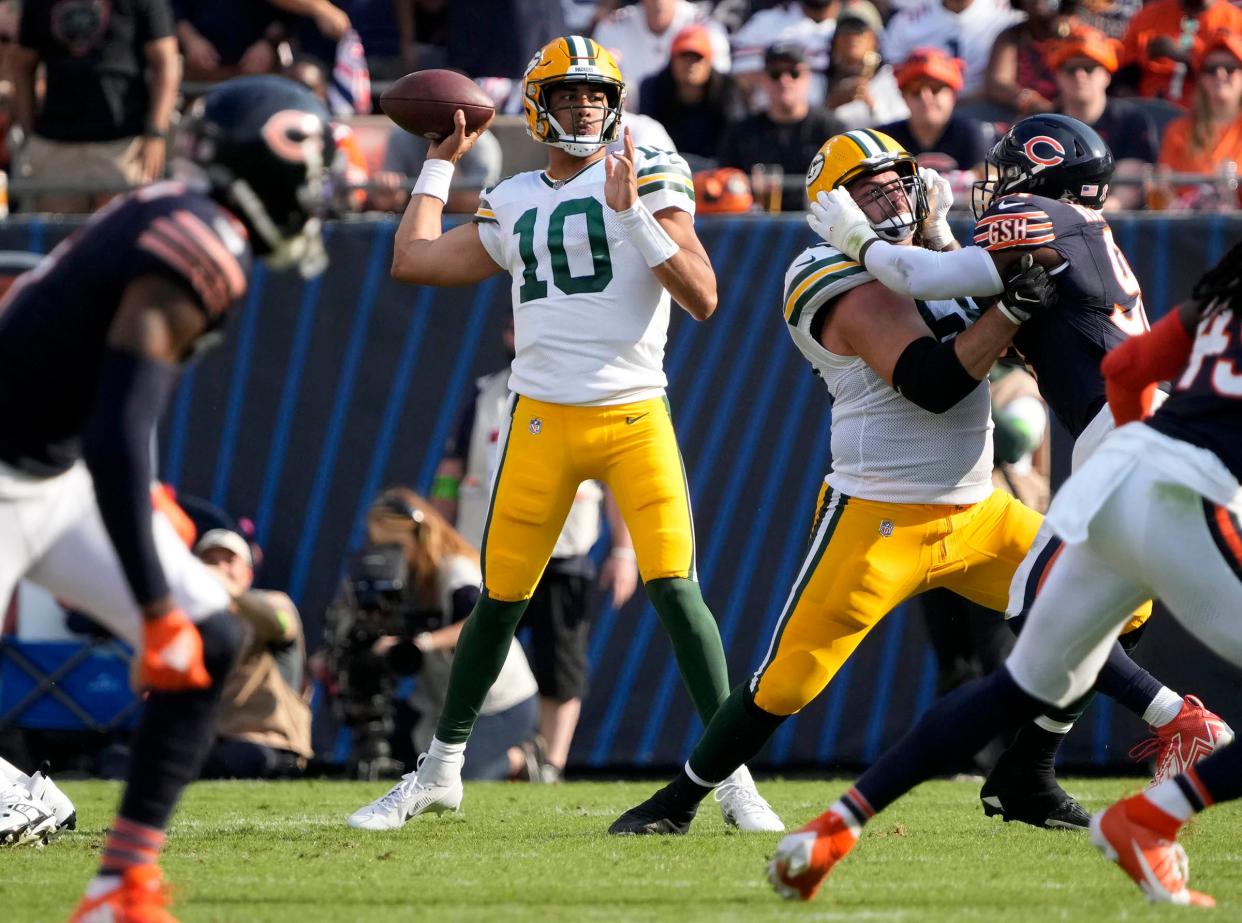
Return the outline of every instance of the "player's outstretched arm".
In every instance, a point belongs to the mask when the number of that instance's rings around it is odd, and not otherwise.
[[[150,437],[179,376],[177,366],[206,326],[206,315],[186,288],[158,275],[144,275],[129,283],[109,330],[92,412],[83,432],[83,458],[93,477],[98,507],[136,601],[147,619],[158,619],[173,609],[166,578],[156,552],[152,523]]]
[[[465,114],[459,110],[455,115],[455,133],[431,147],[395,236],[391,275],[400,281],[415,284],[443,286],[461,286],[476,283],[501,271],[482,243],[476,224],[462,224],[442,234],[442,218],[455,165],[470,148],[487,126],[469,134],[465,133]]]
[[[656,277],[675,300],[696,320],[704,320],[714,313],[717,303],[717,283],[710,260],[695,231],[691,214],[674,207],[665,208],[653,215],[639,199],[634,145],[630,131],[627,127],[624,134],[624,153],[608,155],[606,163],[605,200],[617,214],[631,241],[639,250]]]

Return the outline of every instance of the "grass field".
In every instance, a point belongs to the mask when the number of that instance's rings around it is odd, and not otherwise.
[[[186,921],[505,921],[669,920],[674,921],[862,920],[963,921],[1179,919],[1196,911],[1148,905],[1119,870],[1102,860],[1082,835],[1003,824],[984,818],[971,782],[927,783],[870,825],[860,845],[814,902],[794,905],[775,898],[761,875],[778,835],[744,835],[728,832],[710,800],[689,836],[678,838],[610,838],[603,833],[613,817],[654,790],[653,783],[577,783],[554,786],[470,784],[461,816],[418,819],[397,832],[368,834],[345,827],[344,816],[382,791],[382,786],[327,781],[283,784],[215,783],[194,786],[175,821],[164,867],[177,888],[177,916]],[[119,790],[110,783],[69,782],[62,785],[79,808],[80,828],[43,850],[23,849],[0,852],[0,919],[6,923],[63,920],[90,874]],[[1229,804],[1198,819],[1184,836],[1196,885],[1218,897],[1217,919],[1242,919],[1242,844],[1237,835],[1240,810]],[[837,783],[769,781],[760,786],[787,823],[799,824],[815,814],[843,787]],[[1091,811],[1137,788],[1138,780],[1089,779],[1065,784]]]

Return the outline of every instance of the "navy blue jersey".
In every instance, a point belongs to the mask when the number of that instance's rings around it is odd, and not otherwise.
[[[1075,439],[1105,403],[1105,385],[1099,366],[1105,354],[1128,336],[1148,328],[1139,286],[1102,213],[1077,205],[1030,194],[1014,194],[997,197],[976,224],[975,243],[992,252],[1051,248],[1065,261],[1052,271],[1059,298],[1056,308],[1022,326],[1014,342],[1038,379],[1041,396]]]
[[[64,471],[80,457],[80,436],[91,410],[106,338],[127,286],[138,277],[155,274],[181,284],[206,314],[209,331],[221,325],[229,308],[244,294],[251,257],[243,226],[211,199],[173,183],[162,183],[116,199],[65,240],[35,269],[20,277],[0,302],[0,462],[35,475],[48,476]]]
[[[1242,480],[1242,316],[1231,309],[1209,315],[1200,322],[1189,363],[1173,388],[1172,395],[1146,423],[1168,435],[1209,450],[1216,454],[1235,476]]]

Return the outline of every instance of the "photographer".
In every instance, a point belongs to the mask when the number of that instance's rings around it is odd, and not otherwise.
[[[330,661],[338,679],[343,717],[354,733],[353,775],[366,778],[391,770],[387,740],[393,730],[392,700],[399,676],[417,675],[409,704],[418,714],[413,733],[415,753],[428,747],[447,686],[453,652],[464,623],[478,598],[481,581],[478,552],[421,497],[407,488],[394,487],[380,494],[368,513],[368,548],[354,559],[345,589],[328,614]],[[535,680],[518,643],[512,643],[504,666],[483,704],[463,776],[470,779],[540,778],[541,754],[533,741],[538,714]]]
[[[247,540],[237,532],[217,528],[204,533],[193,552],[229,590],[234,614],[244,626],[247,641],[241,657],[224,688],[217,724],[217,738],[201,776],[205,778],[287,778],[302,774],[311,755],[311,710],[302,694],[305,647],[302,624],[296,608],[286,593],[253,589],[253,555]]]

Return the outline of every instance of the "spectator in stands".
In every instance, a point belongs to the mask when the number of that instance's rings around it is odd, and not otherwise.
[[[812,77],[809,98],[813,106],[819,106],[827,97],[827,77],[831,45],[837,26],[837,18],[842,6],[841,0],[791,0],[757,12],[734,34],[732,72],[749,111],[758,113],[767,105],[762,95],[765,50],[772,45],[794,43],[802,46]]]
[[[503,77],[512,79],[521,77],[530,59],[530,49],[541,47],[553,38],[566,34],[563,9],[560,3],[549,0],[451,0],[446,5],[447,66],[461,71],[474,78]]]
[[[406,73],[422,69],[443,67],[447,60],[448,32],[447,0],[394,0],[393,5],[398,30],[401,61]]]
[[[1081,24],[1096,29],[1109,38],[1120,40],[1124,37],[1131,20],[1143,5],[1143,0],[1082,0],[1075,13]]]
[[[1188,107],[1193,95],[1193,75],[1191,71],[1195,56],[1203,47],[1203,37],[1222,29],[1242,34],[1242,10],[1226,0],[1153,0],[1135,14],[1124,39],[1123,65],[1137,70],[1138,95],[1145,98],[1164,98]]]
[[[1094,128],[1112,150],[1117,163],[1114,179],[1141,177],[1156,160],[1158,151],[1158,135],[1150,116],[1132,102],[1109,96],[1108,89],[1119,62],[1119,43],[1088,27],[1078,26],[1067,38],[1049,44],[1048,63],[1055,73],[1059,104],[1056,111],[1076,118]],[[1140,208],[1142,201],[1142,186],[1114,182],[1105,206],[1107,210]]]
[[[986,73],[992,47],[999,33],[1023,19],[1023,14],[1011,8],[1007,0],[924,0],[920,4],[901,10],[888,23],[882,45],[884,59],[895,62],[904,61],[916,47],[934,47],[964,61],[963,85],[959,94],[965,99],[983,98],[986,88]]]
[[[1160,154],[1161,165],[1177,172],[1210,174],[1222,172],[1226,187],[1231,177],[1236,189],[1237,166],[1242,163],[1242,34],[1223,28],[1206,37],[1200,53],[1195,61],[1196,83],[1190,114],[1170,123],[1166,130]],[[1184,186],[1176,191],[1183,203],[1199,206],[1210,205],[1232,208],[1242,203],[1242,196],[1230,190],[1216,186],[1198,187]]]
[[[195,81],[217,81],[241,74],[272,73],[277,67],[275,44],[284,33],[278,10],[266,3],[258,3],[247,0],[171,0],[176,20],[176,32],[184,58],[184,79]]]
[[[891,65],[883,61],[878,49],[880,36],[883,31],[882,21],[874,6],[866,0],[859,0],[843,10],[837,20],[836,31],[833,37],[828,79],[830,90],[826,104],[847,129],[862,128],[906,118],[909,112],[898,87]]]
[[[1074,15],[1078,0],[1017,0],[1017,7],[1026,13],[1026,19],[1005,29],[997,37],[988,62],[986,74],[986,97],[998,105],[1015,111],[1018,117],[1054,111],[1058,87],[1052,69],[1045,61],[1044,50],[1049,42],[1066,38],[1077,21]]]
[[[628,529],[611,495],[595,480],[581,483],[549,562],[522,619],[522,626],[530,629],[534,650],[531,660],[539,690],[539,729],[547,746],[548,782],[557,780],[565,767],[587,687],[588,673],[587,650],[595,585],[609,591],[613,607],[623,606],[638,586],[637,561]],[[500,330],[504,367],[476,381],[477,389],[458,420],[456,435],[449,440],[438,468],[432,492],[432,505],[476,547],[481,545],[489,509],[490,487],[495,475],[497,440],[509,410],[509,367],[515,355],[512,312],[506,311]],[[590,553],[601,535],[601,513],[607,511],[611,548],[598,575]]]
[[[714,52],[708,30],[698,23],[683,28],[673,40],[669,65],[643,82],[641,93],[642,113],[655,119],[665,126],[679,153],[706,159],[715,159],[726,128],[731,88],[729,77],[714,70],[711,63]]]
[[[12,54],[17,38],[20,10],[17,0],[1,0],[0,5],[0,169],[8,170],[10,166],[10,156],[8,146],[8,135],[13,122],[13,101]]]
[[[204,778],[279,778],[300,775],[311,756],[311,712],[302,691],[305,660],[305,642],[299,613],[285,593],[253,589],[253,558],[251,546],[239,533],[224,529],[213,529],[204,534],[193,550],[228,590],[246,639],[242,655],[222,693],[216,741],[203,771]]]
[[[642,0],[635,4],[621,9],[597,25],[593,38],[615,56],[628,86],[626,109],[642,111],[641,85],[646,79],[664,69],[668,63],[674,38],[688,25],[697,24],[708,30],[713,46],[711,65],[715,70],[727,73],[730,69],[730,56],[727,36],[719,25],[708,18],[706,12],[689,0]]]
[[[809,101],[810,71],[801,46],[797,44],[777,44],[768,48],[764,57],[765,66],[762,89],[768,102],[766,110],[732,124],[722,143],[719,160],[722,166],[733,166],[750,173],[756,165],[776,164],[781,168],[786,176],[800,178],[805,174],[806,167],[827,138],[844,130],[839,122],[827,109],[811,107]],[[785,208],[796,210],[804,207],[804,196],[785,196]]]
[[[90,4],[76,7],[50,0],[26,0],[23,6],[17,47],[13,55],[15,120],[26,137],[20,152],[13,152],[20,175],[28,180],[109,185],[142,184],[164,175],[167,137],[180,80],[172,15],[166,0],[133,0],[126,4]],[[32,195],[22,204],[30,210],[89,211],[102,197],[86,193]],[[35,75],[40,64],[44,67],[46,88],[36,112]]]
[[[910,112],[908,119],[879,126],[879,130],[891,136],[922,163],[945,173],[956,171],[977,171],[985,157],[987,144],[981,127],[977,121],[955,113],[956,98],[963,85],[963,62],[935,48],[918,48],[896,68],[896,79]]]
[[[409,197],[408,191],[421,171],[429,145],[427,140],[394,126],[389,129],[381,168],[371,179],[373,186],[381,187],[370,192],[371,207],[376,210],[400,212],[404,210]],[[501,179],[503,154],[499,143],[493,134],[486,131],[456,165],[445,210],[449,213],[472,213],[477,209],[480,192]]]

